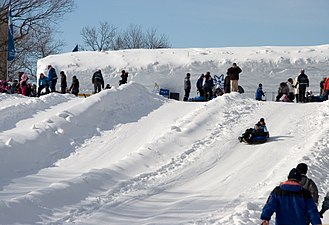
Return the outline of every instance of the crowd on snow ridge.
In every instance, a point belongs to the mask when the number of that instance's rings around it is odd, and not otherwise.
[[[226,77],[224,79],[224,88],[219,87],[215,87],[213,79],[209,71],[205,75],[202,73],[196,83],[196,87],[200,97],[189,99],[190,91],[191,93],[191,88],[190,73],[187,73],[184,79],[184,96],[183,101],[208,101],[212,99],[225,93],[236,92],[244,92],[238,84],[239,75],[242,71],[240,67],[234,62],[231,67],[227,69]]]
[[[32,84],[28,82],[28,75],[23,72],[18,72],[18,79],[16,79],[12,82],[0,81],[0,92],[10,94],[21,94],[25,96],[32,97],[38,97],[42,95],[51,93],[52,92],[56,92],[56,86],[58,78],[55,68],[48,64],[48,73],[46,77],[44,73],[40,73],[38,83],[38,89],[36,84]],[[77,96],[79,93],[79,81],[77,77],[73,75],[71,85],[68,89],[67,81],[67,77],[64,71],[60,71],[60,89],[59,93],[66,94],[64,93],[69,93],[73,94]],[[94,86],[94,90],[93,94],[101,91],[104,87],[104,79],[100,69],[93,74],[92,79],[92,83]],[[128,77],[128,72],[122,69],[121,79],[118,84],[121,85],[127,83]],[[109,89],[111,88],[110,84],[105,85],[105,89]]]
[[[238,85],[239,75],[242,71],[240,67],[235,63],[233,63],[232,67],[228,68],[226,75],[223,82],[223,88],[219,85],[215,86],[213,79],[210,72],[206,72],[206,75],[202,74],[198,79],[196,83],[197,92],[199,93],[199,96],[194,98],[189,98],[191,90],[191,82],[190,80],[191,74],[187,73],[184,79],[184,96],[183,101],[207,101],[212,99],[225,93],[236,92],[243,93],[244,91],[242,87]],[[276,97],[276,101],[289,102],[294,102],[295,99],[297,103],[314,102],[320,102],[328,100],[329,90],[329,77],[324,77],[320,84],[320,95],[317,96],[313,95],[311,91],[306,91],[307,87],[309,87],[309,81],[308,77],[305,73],[305,69],[301,69],[300,73],[294,80],[290,78],[285,82],[281,82],[278,89],[278,93]],[[260,82],[256,91],[255,95],[255,99],[260,101],[264,101],[265,93],[263,90],[263,86]]]
[[[313,95],[311,91],[306,91],[307,87],[309,87],[309,77],[305,74],[305,70],[301,69],[300,73],[294,80],[291,78],[288,79],[287,82],[281,82],[278,89],[278,93],[276,97],[276,101],[287,102],[292,102],[296,101],[296,103],[315,102],[320,102],[328,100],[329,90],[329,77],[324,77],[320,82],[320,94],[317,96]],[[263,85],[260,83],[256,91],[255,99],[261,101],[265,95],[265,93],[263,90]]]

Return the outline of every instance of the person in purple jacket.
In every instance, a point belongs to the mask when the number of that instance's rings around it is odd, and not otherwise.
[[[262,220],[262,225],[269,225],[269,222],[274,212],[276,213],[275,225],[307,225],[309,222],[313,225],[323,224],[321,222],[320,215],[317,209],[317,207],[309,191],[303,188],[299,182],[302,180],[302,176],[299,170],[293,168],[290,172],[288,176],[288,180],[282,183],[278,186],[274,188],[269,197],[266,204],[263,208],[260,219]]]

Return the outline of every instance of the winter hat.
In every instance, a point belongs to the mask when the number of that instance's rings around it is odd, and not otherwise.
[[[263,84],[259,83],[259,87],[262,87],[262,85]]]
[[[264,122],[265,124],[265,122],[264,118],[260,118],[260,122]]]
[[[303,163],[299,163],[296,168],[297,169],[301,172],[299,173],[306,175],[308,168],[307,164]]]
[[[299,170],[295,168],[294,168],[289,172],[288,179],[289,180],[294,180],[300,182],[302,180],[302,176]]]

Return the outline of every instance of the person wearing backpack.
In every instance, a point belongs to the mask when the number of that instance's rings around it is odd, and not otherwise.
[[[308,168],[307,164],[303,163],[299,163],[296,168],[297,169],[301,172],[302,176],[302,179],[300,183],[303,187],[304,188],[308,190],[311,194],[313,198],[315,203],[318,204],[319,194],[318,195],[318,190],[317,186],[314,181],[306,176],[308,169]]]
[[[92,78],[92,82],[94,85],[94,93],[96,93],[100,92],[103,87],[104,89],[104,80],[102,75],[101,70],[97,70],[93,75]]]
[[[50,88],[51,93],[52,92],[56,92],[56,85],[58,77],[57,76],[55,68],[52,67],[52,65],[48,65],[48,80]]]

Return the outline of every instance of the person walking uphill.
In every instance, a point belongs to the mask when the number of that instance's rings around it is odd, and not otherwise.
[[[302,69],[300,74],[297,78],[297,84],[295,85],[299,85],[299,102],[301,103],[305,103],[306,92],[306,88],[309,87],[309,81],[308,77],[305,73],[304,69]]]
[[[48,65],[48,81],[50,86],[50,90],[51,92],[55,92],[56,90],[56,85],[58,77],[57,76],[55,68],[54,68],[50,65]]]
[[[230,91],[233,92],[238,92],[238,85],[239,75],[242,71],[240,67],[238,67],[236,63],[233,63],[232,67],[230,67],[227,71],[227,75],[229,75],[230,79]]]
[[[318,195],[318,190],[317,186],[314,181],[306,176],[308,169],[308,168],[307,164],[303,163],[299,163],[296,168],[296,170],[297,168],[302,175],[302,178],[300,183],[303,187],[304,188],[310,192],[312,196],[315,203],[318,204],[319,194]]]
[[[104,89],[104,80],[102,75],[101,70],[97,70],[93,75],[92,78],[92,82],[94,85],[94,93],[96,93],[100,92],[103,87]]]
[[[187,73],[185,78],[184,81],[184,89],[185,93],[184,96],[183,101],[188,101],[189,96],[190,94],[191,88],[190,73]]]
[[[284,224],[289,225],[307,225],[309,220],[312,225],[322,224],[321,221],[319,212],[310,192],[302,187],[299,183],[302,179],[301,173],[294,167],[290,172],[288,176],[288,180],[282,183],[273,190],[268,198],[267,202],[263,208],[261,215],[262,225],[269,225],[269,221],[274,212],[276,213],[276,219],[275,224],[278,225]]]

